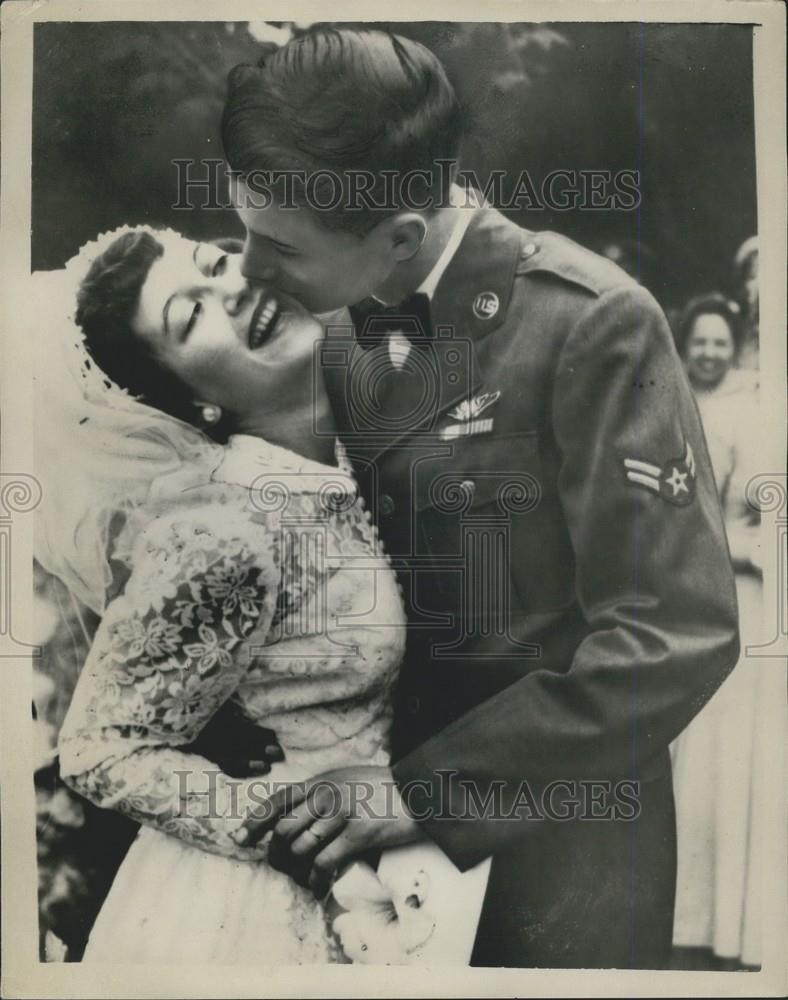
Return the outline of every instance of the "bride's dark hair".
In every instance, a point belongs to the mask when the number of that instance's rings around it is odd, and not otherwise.
[[[148,405],[200,428],[217,441],[224,442],[231,430],[229,417],[225,416],[216,424],[208,426],[199,420],[200,412],[193,399],[192,391],[178,376],[161,364],[145,341],[134,332],[131,322],[138,305],[140,293],[152,264],[164,253],[164,246],[148,231],[140,229],[127,232],[117,238],[92,264],[78,291],[76,321],[83,331],[86,349],[95,363],[108,378]]]

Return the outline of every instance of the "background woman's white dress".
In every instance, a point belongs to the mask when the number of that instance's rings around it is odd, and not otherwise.
[[[676,946],[709,948],[720,958],[735,959],[746,965],[759,965],[764,805],[768,791],[765,781],[766,752],[760,723],[767,713],[769,693],[763,661],[746,655],[746,647],[763,641],[762,583],[754,568],[743,568],[748,558],[758,563],[758,515],[746,501],[745,491],[749,478],[757,473],[758,414],[756,384],[752,371],[731,370],[717,389],[697,396],[724,514],[729,544],[737,569],[736,578],[742,655],[732,673],[672,746],[677,817],[678,859],[674,938]]]

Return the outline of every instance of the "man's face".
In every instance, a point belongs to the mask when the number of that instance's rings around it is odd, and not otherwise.
[[[391,227],[384,221],[364,236],[328,229],[321,225],[312,210],[302,207],[286,209],[274,204],[259,209],[261,197],[248,189],[242,180],[233,181],[231,193],[236,210],[247,231],[242,266],[244,276],[251,281],[273,282],[279,289],[296,299],[313,313],[327,312],[362,300],[385,282],[396,264]]]

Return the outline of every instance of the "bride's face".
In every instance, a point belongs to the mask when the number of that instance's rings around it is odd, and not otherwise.
[[[132,322],[133,331],[149,343],[158,359],[192,389],[195,400],[217,404],[240,416],[252,411],[282,409],[312,390],[312,374],[315,345],[323,333],[320,324],[299,303],[269,286],[249,286],[240,270],[240,254],[228,254],[212,244],[200,243],[164,233],[157,237],[165,250],[149,269]]]

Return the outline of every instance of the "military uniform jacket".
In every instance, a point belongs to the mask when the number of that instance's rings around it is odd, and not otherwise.
[[[569,861],[583,844],[584,868],[609,865],[602,878],[615,885],[612,857],[621,857],[619,894],[584,919],[603,923],[635,893],[645,908],[644,933],[669,938],[673,824],[668,745],[705,703],[737,661],[736,595],[716,492],[699,417],[663,313],[650,294],[614,265],[557,234],[525,232],[491,208],[481,208],[475,215],[431,302],[433,338],[409,352],[407,370],[391,375],[380,350],[342,350],[328,331],[324,368],[338,421],[388,551],[397,565],[409,609],[409,633],[395,716],[395,777],[428,833],[462,870],[493,854],[496,898],[487,939],[504,942],[485,964],[532,964],[521,942],[538,940],[532,924],[542,922],[547,943],[534,960],[560,964],[556,941],[599,889],[588,883],[582,907],[568,907],[551,932],[547,916],[565,905]],[[636,780],[642,796],[659,787],[657,806],[642,805],[639,825],[658,829],[630,879],[633,826],[614,835],[610,825],[556,820],[545,803],[572,802],[578,782]],[[639,958],[615,952],[609,962],[638,965]],[[650,924],[654,906],[661,909],[662,930]],[[531,806],[512,818],[518,795]],[[570,964],[596,958],[574,951]],[[637,882],[648,863],[650,881]],[[541,901],[523,910],[522,898]],[[513,873],[529,871],[521,886]],[[567,848],[550,854],[562,838]]]

